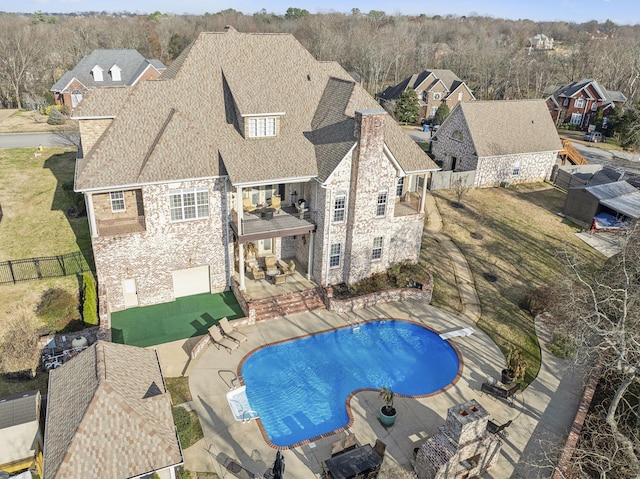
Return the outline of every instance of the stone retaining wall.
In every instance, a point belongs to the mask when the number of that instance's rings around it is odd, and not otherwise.
[[[410,300],[427,304],[431,302],[433,287],[433,277],[429,274],[429,279],[423,284],[421,288],[400,288],[381,291],[346,299],[338,299],[333,297],[333,290],[331,287],[324,289],[324,297],[325,305],[329,311],[339,313],[352,312],[361,309],[372,307],[381,304]]]

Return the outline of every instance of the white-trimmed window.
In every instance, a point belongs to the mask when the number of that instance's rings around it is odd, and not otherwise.
[[[512,173],[513,176],[516,176],[520,174],[521,167],[521,163],[520,161],[516,161],[518,162],[514,163]]]
[[[110,196],[111,208],[112,212],[118,212],[125,211],[125,207],[124,192],[122,191],[116,191],[110,192]]]
[[[378,191],[378,196],[376,210],[376,216],[381,217],[385,216],[386,212],[387,200],[388,194],[386,189],[382,189]]]
[[[582,120],[582,114],[580,113],[574,113],[576,112],[572,113],[570,121],[571,124],[581,124]]]
[[[343,191],[336,193],[334,201],[333,214],[333,223],[341,223],[345,221],[346,205],[346,193]]]
[[[594,101],[591,106],[591,110],[593,111],[597,111],[598,107],[598,102],[596,101]]]
[[[268,137],[272,137],[276,135],[276,117],[259,117],[257,118],[249,118],[249,138]]]
[[[463,140],[463,135],[461,131],[459,130],[454,130],[451,135],[451,138],[457,141],[462,142]]]
[[[563,106],[568,106],[569,104],[569,98],[565,98],[563,102]]]
[[[434,95],[434,100],[440,100],[441,98],[441,93],[439,92],[435,92]]]
[[[398,180],[396,188],[396,195],[397,197],[401,197],[403,193],[404,189],[404,187],[405,177],[399,177]]]
[[[329,268],[336,268],[340,266],[341,258],[341,244],[332,244],[330,249],[329,264]]]
[[[436,112],[437,112],[438,106],[432,106],[431,109],[431,116],[435,116]]]
[[[577,108],[583,108],[585,105],[585,99],[583,98],[577,98],[575,101],[574,106]]]
[[[458,95],[457,99],[459,102],[463,100],[463,92],[459,92]]]
[[[194,219],[205,218],[209,217],[209,196],[208,189],[204,188],[193,189],[173,190],[169,192],[171,221],[180,221]]]
[[[383,248],[383,237],[376,237],[373,241],[372,256],[372,260],[379,260],[382,258]]]

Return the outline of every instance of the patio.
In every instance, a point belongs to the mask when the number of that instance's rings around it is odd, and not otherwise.
[[[202,294],[178,298],[173,302],[134,308],[112,313],[112,341],[118,343],[146,347],[199,336],[206,334],[209,327],[216,323],[218,319],[226,316],[230,320],[244,316],[242,311],[233,293],[229,291],[215,294]]]
[[[538,418],[544,411],[531,404],[524,407],[521,394],[516,399],[515,408],[508,407],[507,403],[490,396],[481,394],[481,385],[488,376],[496,377],[502,367],[503,357],[496,345],[479,329],[472,336],[452,338],[464,362],[462,376],[451,388],[434,396],[418,399],[397,397],[395,403],[398,413],[396,424],[387,430],[377,420],[380,402],[375,391],[360,392],[350,399],[354,422],[348,433],[356,435],[359,445],[372,444],[379,438],[387,445],[382,472],[396,465],[411,465],[413,460],[413,450],[438,431],[438,426],[443,425],[448,407],[474,398],[489,411],[491,420],[499,424],[512,420],[509,438],[503,441],[502,455],[489,477],[506,478],[511,476]],[[213,471],[224,477],[229,469],[238,465],[260,478],[272,463],[275,452],[264,440],[256,421],[245,423],[235,421],[225,399],[242,357],[256,348],[273,342],[347,325],[347,316],[319,310],[239,327],[250,338],[231,354],[209,347],[192,366],[189,382],[195,409],[199,415],[205,436],[200,442],[185,451],[187,469],[195,471]],[[356,312],[358,319],[397,318],[421,322],[433,329],[442,332],[473,325],[459,317],[430,306],[411,302],[384,305]],[[320,477],[324,460],[331,458],[331,444],[346,435],[342,432],[284,452],[289,477]],[[180,341],[157,348],[166,377],[182,371],[187,361],[187,347]]]

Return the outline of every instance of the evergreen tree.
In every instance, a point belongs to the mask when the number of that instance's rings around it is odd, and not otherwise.
[[[449,116],[450,111],[448,106],[447,104],[443,102],[438,108],[434,116],[434,121],[432,122],[436,125],[439,125],[443,123],[445,119]]]
[[[403,92],[397,102],[395,112],[395,116],[398,121],[408,123],[415,123],[418,116],[420,108],[416,92],[412,89],[408,89]]]

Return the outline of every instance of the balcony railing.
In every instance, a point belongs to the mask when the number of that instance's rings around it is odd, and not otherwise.
[[[138,216],[136,217],[131,217],[119,219],[101,220],[97,220],[98,236],[111,236],[142,232],[146,230],[145,216]]]
[[[237,213],[233,210],[231,224],[233,231],[246,241],[250,241],[279,236],[290,236],[309,233],[315,230],[315,211],[305,211],[301,212],[293,207],[283,207],[280,211],[265,215],[258,210],[251,212],[244,212],[242,222],[238,221]]]

